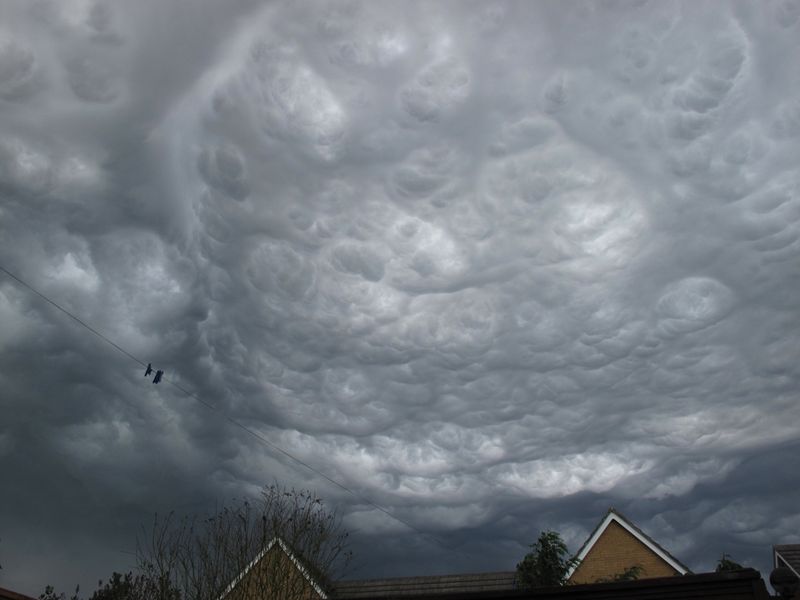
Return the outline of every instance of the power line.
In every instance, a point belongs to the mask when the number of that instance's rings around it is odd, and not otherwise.
[[[433,534],[424,531],[392,513],[387,509],[355,491],[269,440],[256,431],[233,418],[223,413],[227,422],[239,428],[249,434],[262,444],[281,454],[326,480],[335,486],[348,493],[363,503],[368,505],[415,532],[434,541],[438,545],[449,550],[455,549]],[[142,367],[146,366],[145,362],[133,355],[103,334],[65,308],[42,293],[0,264],[0,270],[18,283],[44,300],[72,319],[118,351],[137,363]],[[197,394],[186,389],[178,383],[165,378],[163,380],[210,409],[216,412],[223,412],[220,408],[199,397]]]
[[[82,326],[87,329],[113,347],[142,366],[146,366],[144,362],[131,354],[101,333],[51,299],[46,296],[5,268],[0,264],[0,270],[26,288],[71,318]]]

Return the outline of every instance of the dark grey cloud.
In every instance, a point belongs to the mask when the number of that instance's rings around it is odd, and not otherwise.
[[[356,540],[358,576],[512,568],[541,527],[556,528],[575,550],[610,504],[619,508],[696,571],[711,568],[722,552],[767,571],[770,544],[792,542],[800,521],[796,460],[798,440],[800,199],[798,77],[800,3],[790,2],[699,4],[687,2],[463,3],[269,3],[48,1],[0,3],[0,263],[216,409],[209,408],[170,385],[152,385],[137,364],[4,275],[0,283],[0,472],[0,584],[36,595],[47,582],[67,589],[131,567],[136,532],[157,510],[201,511],[274,480],[315,488],[341,511]],[[422,536],[258,442],[225,419],[232,418],[433,537]]]

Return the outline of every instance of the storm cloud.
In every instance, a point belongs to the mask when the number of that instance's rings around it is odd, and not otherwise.
[[[695,571],[710,570],[723,552],[768,573],[771,544],[798,541],[800,421],[800,70],[800,2],[572,2],[341,2],[0,0],[0,264],[209,406],[170,385],[151,385],[139,365],[6,275],[0,273],[0,546],[0,585],[37,595],[48,582],[66,590],[132,567],[136,534],[156,511],[200,512],[274,482],[317,489],[354,533],[356,577],[512,569],[541,528],[559,529],[574,552],[609,506],[615,506]],[[356,493],[351,495],[229,423],[232,418]],[[374,502],[416,529],[384,515]]]

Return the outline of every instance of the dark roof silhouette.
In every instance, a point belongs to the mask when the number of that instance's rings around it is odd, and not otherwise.
[[[36,600],[35,598],[16,592],[4,588],[0,588],[0,600]]]
[[[800,544],[787,544],[785,545],[777,545],[773,546],[774,558],[775,560],[774,567],[785,566],[791,569],[800,578]],[[779,564],[778,559],[780,559],[783,564]]]
[[[512,571],[443,575],[439,576],[424,576],[344,581],[338,581],[332,586],[332,596],[356,599],[381,598],[392,598],[410,596],[460,594],[495,591],[509,591],[517,589],[516,580],[516,572]]]
[[[719,600],[766,600],[771,599],[760,573],[752,568],[735,572],[711,573],[666,577],[620,582],[572,585],[524,590],[520,589],[500,589],[476,591],[448,590],[444,588],[426,587],[424,579],[433,581],[437,578],[402,578],[372,581],[374,592],[370,595],[366,586],[360,589],[343,586],[337,589],[336,600],[367,600],[371,598],[386,600],[397,598],[404,600],[606,600],[698,600],[712,598]],[[417,580],[419,593],[413,593],[404,580]],[[464,576],[441,576],[439,579],[456,581]],[[378,585],[383,580],[384,586]]]

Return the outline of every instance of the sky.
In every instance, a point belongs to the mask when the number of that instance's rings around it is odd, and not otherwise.
[[[38,596],[46,584],[91,592],[99,579],[133,567],[137,533],[158,513],[198,514],[274,482],[318,491],[352,533],[356,578],[513,569],[542,529],[555,529],[574,552],[613,505],[695,572],[711,570],[723,552],[769,576],[772,544],[800,542],[800,69],[800,1],[260,2],[253,0],[0,0],[0,265],[116,344],[115,348],[7,274],[0,273],[0,586]],[[138,360],[165,371],[164,382],[153,386]],[[242,429],[237,423],[314,468],[308,469]]]

